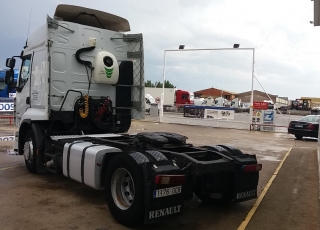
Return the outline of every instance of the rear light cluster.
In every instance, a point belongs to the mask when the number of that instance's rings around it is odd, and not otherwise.
[[[291,128],[292,127],[292,123],[290,122],[288,126],[288,128]]]
[[[316,128],[314,124],[307,124],[309,125],[305,128],[312,130],[315,130]]]
[[[180,185],[185,183],[185,176],[183,175],[157,175],[155,178],[155,184],[159,184],[176,185]]]
[[[242,170],[245,172],[256,172],[261,171],[262,167],[262,164],[252,164],[250,165],[244,165],[242,166]]]

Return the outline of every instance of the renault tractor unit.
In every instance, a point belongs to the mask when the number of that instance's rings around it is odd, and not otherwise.
[[[165,132],[144,132],[136,134],[128,134],[132,120],[144,119],[145,111],[143,34],[129,34],[130,28],[129,22],[124,18],[100,11],[72,5],[58,5],[52,18],[48,16],[42,25],[30,35],[21,53],[6,60],[6,66],[11,69],[6,72],[5,82],[16,88],[15,113],[15,122],[18,129],[16,136],[16,149],[19,155],[24,155],[25,164],[28,171],[35,174],[49,173],[60,174],[105,193],[109,209],[115,219],[123,225],[132,226],[143,222],[150,223],[183,213],[183,201],[192,199],[194,194],[205,203],[238,202],[256,199],[259,175],[262,165],[258,163],[255,155],[245,154],[240,150],[228,145],[195,146],[187,142],[187,136]],[[14,68],[16,59],[22,59],[18,79],[14,84]]]

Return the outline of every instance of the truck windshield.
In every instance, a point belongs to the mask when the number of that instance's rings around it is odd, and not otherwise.
[[[30,74],[31,70],[30,66],[31,68],[31,56],[29,59],[29,57],[25,59],[24,59],[22,63],[21,68],[19,83],[19,87],[23,88],[27,81],[28,81]]]

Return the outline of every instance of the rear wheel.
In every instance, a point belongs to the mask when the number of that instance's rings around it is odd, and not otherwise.
[[[35,140],[34,135],[32,130],[30,129],[27,133],[25,137],[24,147],[23,152],[26,166],[29,172],[34,173],[36,173],[36,159]]]
[[[304,137],[301,135],[295,135],[295,136],[297,140],[300,140]]]
[[[107,203],[110,211],[116,220],[120,223],[126,226],[134,226],[139,224],[142,222],[145,208],[144,203],[144,179],[142,169],[132,157],[126,154],[118,154],[111,160],[108,166],[106,173],[105,189],[106,193]]]

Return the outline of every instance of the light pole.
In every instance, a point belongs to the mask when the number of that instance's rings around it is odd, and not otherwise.
[[[164,90],[165,76],[166,64],[166,56],[167,52],[181,52],[200,51],[214,51],[233,50],[248,50],[252,51],[253,55],[252,64],[252,76],[251,93],[250,108],[250,112],[252,115],[253,101],[253,92],[254,74],[255,54],[255,48],[239,48],[240,46],[240,44],[235,44],[234,43],[233,48],[210,48],[190,49],[184,49],[185,45],[179,45],[179,49],[168,49],[164,50],[164,59],[163,78],[163,91],[161,97],[161,107],[160,118],[160,122],[162,122],[163,114],[163,110]]]

